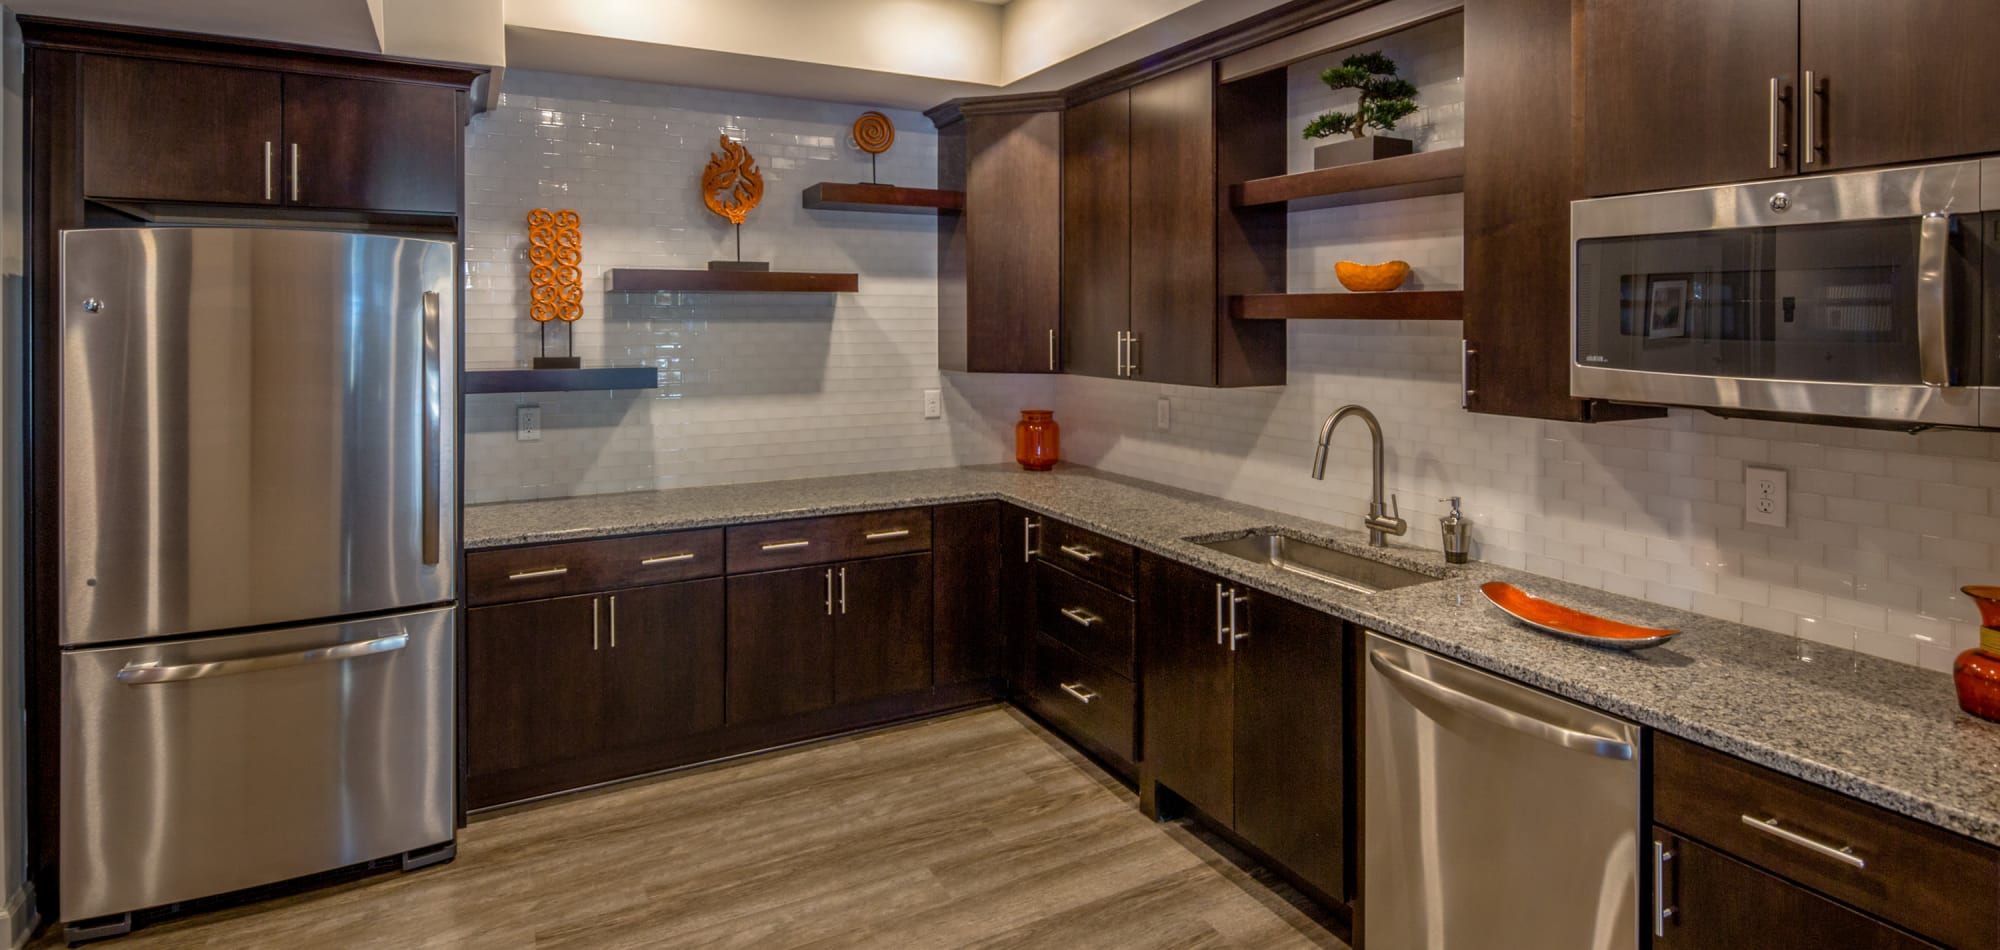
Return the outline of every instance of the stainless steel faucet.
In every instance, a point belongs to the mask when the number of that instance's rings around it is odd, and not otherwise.
[[[1331,437],[1339,423],[1350,416],[1358,416],[1368,426],[1372,441],[1373,487],[1369,514],[1363,520],[1369,530],[1370,546],[1386,547],[1386,534],[1401,536],[1407,532],[1407,522],[1400,518],[1399,504],[1392,495],[1389,502],[1394,506],[1393,513],[1384,501],[1384,442],[1379,420],[1371,411],[1357,404],[1350,404],[1340,408],[1326,418],[1321,428],[1311,474],[1314,479],[1323,480]]]

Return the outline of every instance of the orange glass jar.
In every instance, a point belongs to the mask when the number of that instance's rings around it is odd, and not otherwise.
[[[1954,664],[1954,681],[1960,706],[1967,712],[1984,719],[2000,722],[2000,586],[1969,586],[1961,589],[1979,608],[1982,619],[1980,646],[1961,653]]]
[[[1016,459],[1026,469],[1032,471],[1046,471],[1052,469],[1059,460],[1060,429],[1051,410],[1032,410],[1023,410],[1016,426]]]

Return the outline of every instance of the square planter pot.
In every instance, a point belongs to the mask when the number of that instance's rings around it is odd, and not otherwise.
[[[1371,135],[1361,139],[1347,138],[1314,148],[1314,169],[1322,169],[1384,158],[1413,154],[1414,142],[1408,139]]]

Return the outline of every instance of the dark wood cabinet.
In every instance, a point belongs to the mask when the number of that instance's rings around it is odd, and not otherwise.
[[[1130,89],[1130,282],[1130,324],[1134,342],[1128,345],[1128,377],[1154,382],[1217,386],[1216,323],[1229,318],[1219,311],[1216,290],[1216,149],[1214,109],[1214,65],[1204,62],[1137,85]]]
[[[1235,735],[1235,684],[1231,650],[1222,627],[1220,599],[1227,587],[1208,575],[1172,561],[1149,557],[1141,559],[1137,602],[1143,605],[1144,655],[1142,701],[1146,780],[1163,785],[1207,816],[1226,825],[1234,820],[1233,767]]]
[[[300,207],[457,214],[463,182],[461,175],[459,93],[449,87],[293,73],[284,77],[283,122],[286,144],[283,156],[287,202]]]
[[[933,561],[927,553],[850,562],[836,567],[836,609],[833,619],[832,659],[835,703],[845,704],[922,690],[932,685]]]
[[[619,591],[604,596],[605,632],[602,656],[600,741],[608,750],[650,745],[722,727],[724,719],[724,615],[723,580],[712,579]]]
[[[1044,373],[1057,371],[1061,267],[1061,99],[1055,95],[982,100],[978,104],[946,105],[928,113],[939,128],[939,188],[965,191],[964,212],[938,214],[939,296],[939,362],[942,369],[970,372]]]
[[[1000,552],[1000,602],[997,613],[1004,674],[1013,694],[1017,694],[1026,687],[1031,672],[1032,634],[1037,615],[1036,586],[1035,578],[1037,554],[1042,548],[1043,527],[1049,518],[1016,506],[1003,504],[1001,509]]]
[[[279,155],[283,137],[282,74],[265,70],[192,64],[121,56],[87,55],[80,57],[82,193],[94,198],[277,205],[281,200]]]
[[[1123,376],[1122,336],[1132,325],[1132,151],[1129,90],[1120,90],[1067,109],[1063,114],[1062,163],[1062,233],[1064,260],[1061,277],[1062,335],[1062,366],[1065,373],[1106,377]]]
[[[832,622],[835,578],[833,568],[811,567],[727,577],[727,722],[733,725],[770,720],[826,708],[834,703]]]
[[[1825,171],[2000,152],[2000,121],[1995,121],[1994,91],[2000,89],[2000,58],[1993,55],[1992,37],[2000,24],[1991,5],[1949,0],[1909,0],[1888,4],[1858,0],[1799,0],[1798,52],[1801,71],[1812,70],[1819,90],[1815,118],[1816,161],[1804,171]]]
[[[1784,176],[1799,170],[1796,149],[1787,147],[1772,161],[1771,134],[1775,126],[1781,147],[1792,143],[1792,106],[1772,100],[1772,80],[1796,103],[1799,12],[1797,4],[1722,0],[1668,0],[1639,4],[1616,0],[1586,0],[1583,15],[1582,77],[1584,187],[1590,195],[1604,195]],[[1468,46],[1475,36],[1468,22]]]
[[[995,501],[939,506],[933,510],[933,612],[932,673],[934,685],[947,686],[965,683],[985,684],[996,691],[1003,672],[1002,575],[1004,556],[1001,505]]]
[[[1938,947],[1769,873],[1656,826],[1652,830],[1653,846],[1672,856],[1661,864],[1666,878],[1660,891],[1672,912],[1661,925],[1665,934],[1653,938],[1652,947],[1664,949],[1755,948],[1762,950],[1920,950]]]
[[[468,729],[468,768],[474,782],[487,775],[546,766],[591,754],[600,746],[595,738],[602,719],[601,640],[592,634],[599,599],[591,595],[471,609],[467,615],[467,715],[474,728]]]

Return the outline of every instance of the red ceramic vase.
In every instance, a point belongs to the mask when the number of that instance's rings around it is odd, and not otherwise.
[[[1983,719],[2000,722],[2000,586],[1967,586],[1961,591],[1974,601],[1981,613],[1982,623],[1980,646],[1961,653],[1954,664],[1954,679],[1958,700],[1962,709]]]
[[[1060,429],[1050,410],[1023,410],[1016,427],[1016,459],[1026,469],[1032,471],[1046,471],[1052,469],[1059,460]]]

